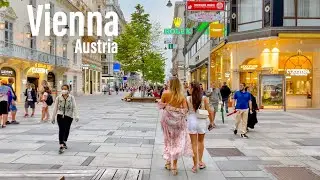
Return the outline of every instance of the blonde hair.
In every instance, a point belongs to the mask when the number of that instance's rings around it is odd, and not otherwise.
[[[182,104],[185,98],[184,95],[182,91],[182,87],[180,82],[178,78],[176,77],[172,77],[171,79],[170,77],[169,84],[169,89],[171,93],[172,94],[171,99],[169,103],[171,103],[171,102],[175,101],[180,104],[181,102]]]

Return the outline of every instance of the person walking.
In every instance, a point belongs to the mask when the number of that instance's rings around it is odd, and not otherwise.
[[[117,96],[119,93],[119,89],[118,85],[115,86],[116,94]]]
[[[190,96],[187,97],[187,102],[189,111],[187,119],[188,123],[188,128],[191,140],[193,152],[194,156],[193,157],[194,166],[192,168],[192,172],[195,173],[197,172],[198,168],[203,169],[206,167],[205,163],[203,162],[204,142],[205,133],[209,130],[211,130],[214,126],[213,116],[209,116],[211,111],[209,104],[209,99],[205,96],[203,96],[199,83],[191,83],[190,92]],[[203,110],[204,112],[206,114],[203,114]],[[208,118],[210,120],[210,124],[209,122]]]
[[[8,78],[8,85],[7,85],[11,90],[13,92],[12,96],[12,100],[10,104],[9,105],[9,112],[11,112],[11,120],[12,118],[11,122],[9,121],[7,121],[7,124],[18,124],[20,123],[16,121],[16,114],[18,109],[17,109],[16,105],[17,97],[15,92],[13,88],[14,80],[13,78]]]
[[[186,97],[190,96],[189,87],[187,82],[185,80],[183,84],[184,88],[184,93],[185,97]]]
[[[248,128],[253,129],[254,129],[255,124],[259,123],[258,122],[257,117],[257,111],[259,111],[258,104],[257,106],[256,98],[252,95],[251,90],[252,92],[252,87],[246,87],[245,89],[249,94],[250,92],[252,104],[252,114],[249,114],[248,117],[247,130],[248,131],[249,129]]]
[[[59,153],[63,153],[65,149],[67,149],[68,148],[66,143],[69,135],[70,129],[73,120],[74,118],[77,123],[79,121],[79,117],[76,102],[74,96],[71,95],[69,90],[69,86],[67,85],[63,85],[62,88],[61,95],[57,96],[56,100],[55,101],[53,113],[52,118],[52,124],[55,124],[56,119],[59,127],[59,145],[60,145],[59,149]]]
[[[236,112],[236,119],[234,133],[236,135],[238,131],[239,125],[241,122],[241,137],[244,138],[248,138],[247,134],[246,136],[247,130],[248,114],[249,108],[250,110],[250,114],[252,114],[252,104],[251,97],[250,93],[246,92],[245,89],[245,84],[241,82],[239,90],[235,92],[234,97],[233,106]]]
[[[48,86],[44,87],[44,92],[41,98],[42,106],[42,115],[40,123],[41,122],[45,122],[49,120],[49,115],[50,117],[49,110],[49,106],[51,106],[53,102],[51,94],[51,91]]]
[[[4,128],[6,127],[6,124],[8,120],[9,105],[11,102],[13,97],[13,93],[9,87],[7,85],[7,81],[4,79],[1,80],[0,91],[0,113],[1,127]]]
[[[33,84],[28,83],[27,86],[27,87],[24,94],[26,96],[25,103],[24,108],[25,106],[25,116],[23,117],[29,117],[28,108],[31,108],[32,110],[31,118],[32,117],[34,117],[35,109],[35,104],[37,101],[37,94],[35,89],[35,85]]]
[[[229,97],[231,93],[231,91],[229,87],[228,87],[226,82],[224,82],[222,87],[221,87],[220,91],[222,98],[222,106],[225,106],[226,113],[230,112],[228,110],[228,105]]]
[[[183,93],[181,83],[177,77],[172,77],[169,81],[169,90],[164,92],[162,96],[161,100],[158,104],[162,114],[161,119],[161,124],[163,132],[164,138],[164,151],[163,156],[166,161],[165,168],[172,171],[173,176],[178,174],[177,167],[177,163],[178,159],[182,156],[188,156],[192,157],[193,155],[191,147],[191,141],[187,131],[187,124],[186,120],[187,110],[187,103]]]
[[[222,100],[222,95],[221,97],[220,89],[216,87],[215,83],[214,81],[211,85],[211,87],[208,93],[205,94],[209,97],[209,102],[213,111],[212,110],[211,114],[213,121],[214,122],[216,115],[216,114],[218,111],[219,104]],[[213,122],[213,127],[215,128],[216,126]]]

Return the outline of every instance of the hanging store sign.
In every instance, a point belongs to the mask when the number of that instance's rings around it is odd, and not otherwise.
[[[4,67],[4,69],[3,67],[0,71],[0,76],[13,77],[15,77],[15,71],[13,69]]]
[[[258,65],[241,65],[240,68],[242,70],[256,70],[258,67]]]
[[[200,22],[208,22],[221,21],[223,18],[223,16],[219,14],[218,14],[215,12],[197,12],[199,13],[194,13],[189,15],[188,18],[193,21]]]
[[[286,70],[287,74],[289,74],[291,76],[308,76],[306,75],[310,74],[310,70],[308,69],[288,69]]]
[[[191,28],[168,28],[164,29],[164,34],[167,35],[182,35],[186,34],[189,35],[193,34],[193,29]]]
[[[210,25],[210,38],[214,38],[223,37],[224,35],[224,24],[220,24],[212,23]]]
[[[44,68],[39,68],[33,67],[31,70],[32,73],[46,74],[48,74],[48,70]]]
[[[225,9],[225,2],[209,1],[204,2],[194,1],[187,1],[187,10],[190,11],[224,11]]]
[[[231,72],[226,72],[225,75],[226,78],[229,78],[231,74],[229,73]]]

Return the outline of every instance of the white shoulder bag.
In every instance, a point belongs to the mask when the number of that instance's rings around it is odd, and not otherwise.
[[[209,112],[205,109],[203,109],[204,105],[204,101],[202,97],[202,99],[201,104],[197,111],[196,110],[196,115],[198,119],[207,119],[209,115]]]

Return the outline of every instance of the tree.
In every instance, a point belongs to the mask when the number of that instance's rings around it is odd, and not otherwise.
[[[9,4],[8,0],[0,0],[0,8],[3,7],[8,7],[9,5]]]
[[[122,65],[123,70],[129,72],[141,72],[143,80],[149,80],[155,82],[162,82],[161,78],[162,76],[164,80],[164,59],[161,53],[155,44],[160,36],[158,34],[159,24],[152,25],[149,19],[149,15],[144,12],[143,6],[139,4],[135,7],[136,11],[131,14],[131,22],[126,25],[123,33],[118,36],[115,40],[118,45],[118,53],[116,54],[116,58]],[[153,33],[154,30],[157,33]]]

